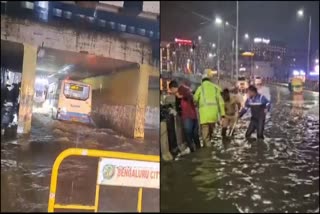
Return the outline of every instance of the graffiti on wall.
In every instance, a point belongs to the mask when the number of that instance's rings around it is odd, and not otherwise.
[[[135,106],[131,105],[108,105],[104,104],[93,110],[95,116],[94,120],[101,119],[104,121],[102,125],[110,126],[114,128],[114,129],[123,133],[126,129],[128,131],[133,130],[134,122]],[[153,107],[147,106],[145,112],[145,128],[151,129],[155,129],[159,128],[160,124],[160,115],[158,107]]]

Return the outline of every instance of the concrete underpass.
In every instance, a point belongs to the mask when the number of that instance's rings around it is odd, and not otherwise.
[[[1,104],[11,111],[7,124],[2,125],[1,148],[1,211],[47,211],[50,179],[53,162],[62,151],[69,148],[82,148],[155,155],[159,155],[159,71],[156,60],[157,45],[157,33],[147,28],[143,30],[144,18],[129,17],[132,24],[141,22],[133,34],[131,25],[126,32],[121,32],[117,29],[101,30],[91,26],[89,21],[79,22],[64,21],[40,22],[29,17],[14,16],[2,11],[1,19]],[[57,190],[57,203],[93,204],[98,160],[93,158],[81,157],[71,157],[64,161],[59,171],[59,180]],[[50,93],[49,87],[65,79],[78,81],[90,85],[92,92],[91,116],[96,126],[65,121],[55,120],[51,104],[46,100]],[[99,211],[136,211],[137,188],[105,186],[100,191],[101,204]],[[143,193],[143,211],[159,211],[159,190],[147,189]],[[70,11],[70,8],[49,2],[51,6]],[[113,15],[109,17],[119,16],[121,21],[129,19],[122,14]],[[75,8],[74,13],[78,11],[88,13],[87,9]],[[153,16],[148,11],[147,16]],[[5,112],[2,112],[1,122]],[[7,11],[12,10],[8,6]],[[127,203],[123,204],[124,199]]]
[[[91,85],[93,90],[92,105],[92,111],[95,123],[101,128],[111,128],[128,137],[144,137],[144,131],[145,124],[150,128],[157,128],[157,103],[159,98],[158,91],[159,86],[158,83],[156,70],[150,66],[124,61],[84,54],[57,50],[47,48],[43,48],[38,54],[39,55],[36,66],[36,72],[22,75],[22,82],[26,81],[23,77],[28,76],[34,84],[33,91],[44,90],[51,84],[63,79],[77,80]],[[3,56],[7,55],[7,61],[3,60],[6,63],[5,67],[12,70],[21,72],[22,65],[19,66],[18,59],[22,62],[23,46],[20,44],[10,42],[2,41],[2,46]],[[145,99],[145,105],[139,108],[144,108],[144,114],[140,117],[145,117],[144,124],[140,124],[140,128],[136,122],[138,115],[136,106],[139,98],[138,95],[139,89]],[[39,101],[32,99],[33,110],[29,115],[34,112],[52,113],[50,107],[46,105],[45,100]],[[24,119],[23,124],[28,124],[26,130],[21,130],[22,133],[29,133],[29,121]],[[19,118],[22,123],[23,112],[20,112]],[[31,91],[30,82],[27,86]],[[139,87],[140,82],[145,88]]]
[[[126,136],[144,138],[144,125],[141,121],[146,113],[151,119],[150,112],[156,112],[155,103],[159,96],[155,90],[148,95],[149,81],[153,82],[152,88],[156,88],[157,81],[151,80],[158,77],[157,68],[153,66],[152,59],[151,45],[144,39],[139,38],[123,39],[123,35],[112,35],[108,36],[100,35],[94,35],[89,32],[69,32],[73,29],[66,29],[62,31],[54,27],[32,23],[26,20],[22,21],[13,20],[9,17],[2,17],[1,21],[2,31],[2,43],[9,41],[24,45],[21,53],[25,67],[21,66],[22,76],[22,90],[21,99],[23,102],[28,95],[30,100],[33,93],[32,85],[34,85],[36,75],[40,75],[49,76],[59,72],[59,78],[64,78],[69,75],[69,78],[79,80],[90,82],[95,90],[99,89],[99,93],[94,92],[93,103],[93,111],[96,115],[102,112],[109,112],[102,117],[107,117],[107,122],[110,126]],[[29,133],[30,129],[30,121],[32,113],[31,107],[32,103],[26,100],[27,104],[20,103],[19,119],[20,129],[21,133]],[[111,106],[122,112],[115,117]],[[130,118],[125,122],[126,126],[122,124],[123,118]],[[95,101],[95,97],[99,98],[99,103]],[[118,105],[124,105],[119,109]],[[74,38],[72,34],[78,35]],[[61,74],[62,70],[64,72],[62,77]],[[126,83],[124,88],[123,83]],[[100,105],[103,107],[96,107]]]

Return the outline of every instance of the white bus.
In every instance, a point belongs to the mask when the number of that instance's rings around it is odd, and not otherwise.
[[[68,80],[62,80],[57,84],[53,83],[49,85],[48,96],[48,100],[49,104],[52,108],[53,117],[58,120],[71,121],[85,123],[90,124],[92,121],[90,115],[91,111],[92,97],[92,90],[90,85],[81,82]]]

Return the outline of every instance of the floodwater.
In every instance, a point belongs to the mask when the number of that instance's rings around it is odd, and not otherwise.
[[[177,161],[161,163],[161,212],[211,212],[240,213],[247,212],[251,213],[258,212],[305,212],[312,213],[319,212],[319,93],[306,92],[302,95],[290,95],[286,88],[274,87],[270,89],[273,103],[273,107],[270,118],[266,122],[265,139],[262,143],[255,140],[245,140],[244,134],[250,118],[241,120],[236,135],[233,140],[222,142],[221,137],[216,137],[213,148],[204,148]]]
[[[53,163],[58,154],[68,148],[78,148],[95,149],[125,152],[155,155],[159,155],[158,130],[146,130],[146,137],[144,142],[127,138],[118,134],[110,129],[97,129],[77,124],[65,123],[57,121],[51,121],[50,116],[40,113],[34,113],[32,124],[32,134],[28,137],[16,139],[1,139],[1,211],[32,212],[46,212],[48,203],[50,178]],[[59,171],[58,184],[56,198],[56,202],[62,204],[71,204],[94,205],[95,185],[97,177],[97,172],[98,158],[78,157],[68,157],[62,164]],[[102,186],[100,189],[100,196],[99,211],[136,211],[138,190],[137,188],[118,187],[110,187]],[[159,191],[145,189],[143,192],[143,211],[159,211]]]

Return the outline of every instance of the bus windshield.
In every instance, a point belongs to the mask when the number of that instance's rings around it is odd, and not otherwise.
[[[65,83],[64,92],[65,97],[70,99],[87,100],[89,97],[89,90],[90,90],[89,86],[82,85],[73,83]]]

